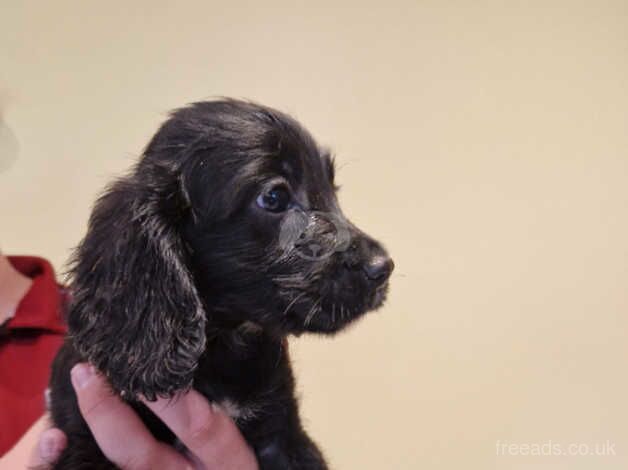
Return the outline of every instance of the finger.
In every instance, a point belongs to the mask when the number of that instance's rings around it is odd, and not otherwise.
[[[258,468],[254,454],[246,442],[235,424],[225,412],[216,406],[210,405],[205,398],[194,389],[184,394],[177,396],[174,400],[160,399],[153,402],[144,401],[146,405],[171,429],[188,449],[192,453],[209,469],[232,470],[254,470]]]
[[[157,441],[148,430],[132,408],[114,394],[103,377],[90,365],[81,363],[74,366],[71,372],[72,382],[76,392],[81,413],[99,446],[107,458],[119,467],[125,470],[133,470],[141,468],[184,468],[188,465],[186,459],[168,446]]]
[[[53,464],[59,457],[67,445],[67,437],[60,429],[52,428],[42,432],[36,445],[31,454],[29,461],[28,468],[34,468],[47,466]]]

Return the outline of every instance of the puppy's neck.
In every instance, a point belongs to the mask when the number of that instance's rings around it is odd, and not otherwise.
[[[214,346],[222,345],[222,347],[228,346],[228,349],[237,350],[245,349],[250,350],[255,349],[256,345],[262,343],[266,344],[271,343],[279,344],[283,342],[286,337],[268,331],[258,324],[251,321],[244,321],[232,324],[227,324],[209,325],[207,332],[208,343]]]
[[[273,335],[259,326],[250,322],[244,322],[235,328],[208,328],[206,350],[200,360],[195,379],[195,387],[207,396],[216,401],[228,399],[241,404],[253,397],[264,393],[266,389],[283,380],[282,376],[291,377],[287,352],[288,345],[285,337],[281,338]]]
[[[289,334],[277,328],[271,328],[247,319],[252,316],[242,312],[225,310],[216,310],[205,307],[208,313],[207,334],[208,339],[217,335],[224,337],[231,336],[239,340],[248,338],[252,339],[258,336],[263,336],[281,343]]]
[[[263,330],[261,326],[251,321],[245,321],[238,326],[237,325],[236,332],[244,335],[253,334],[259,334]]]

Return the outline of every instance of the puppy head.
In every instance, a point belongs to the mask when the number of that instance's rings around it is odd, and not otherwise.
[[[197,103],[175,111],[156,133],[133,172],[110,187],[99,200],[91,216],[88,233],[76,251],[71,269],[73,298],[68,321],[72,340],[79,353],[106,373],[115,388],[133,395],[140,393],[151,399],[190,386],[198,360],[204,351],[207,331],[215,327],[231,328],[250,321],[276,335],[309,331],[332,333],[383,303],[393,264],[381,245],[350,223],[340,210],[336,196],[333,160],[295,120],[275,110],[246,102],[224,100]]]
[[[229,326],[251,321],[277,333],[335,332],[369,310],[379,307],[384,300],[393,263],[381,245],[353,225],[342,213],[336,195],[333,160],[295,120],[275,110],[247,103],[230,101],[199,103],[175,113],[170,123],[162,129],[161,142],[170,142],[185,127],[193,137],[195,129],[205,129],[204,144],[196,150],[183,171],[183,184],[187,193],[192,213],[186,222],[183,236],[190,249],[190,262],[198,290],[216,322]]]

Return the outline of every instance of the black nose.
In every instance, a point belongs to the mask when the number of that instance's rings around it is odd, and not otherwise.
[[[363,270],[369,280],[375,281],[381,284],[387,280],[391,274],[394,268],[394,263],[391,258],[384,255],[376,255],[370,259],[367,263],[363,265]]]

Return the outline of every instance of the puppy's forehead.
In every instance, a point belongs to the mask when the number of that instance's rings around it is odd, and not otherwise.
[[[296,136],[290,136],[281,141],[279,155],[278,153],[280,169],[282,173],[296,189],[299,188],[305,190],[314,185],[319,184],[326,179],[326,166],[324,154],[314,140],[306,133]]]

